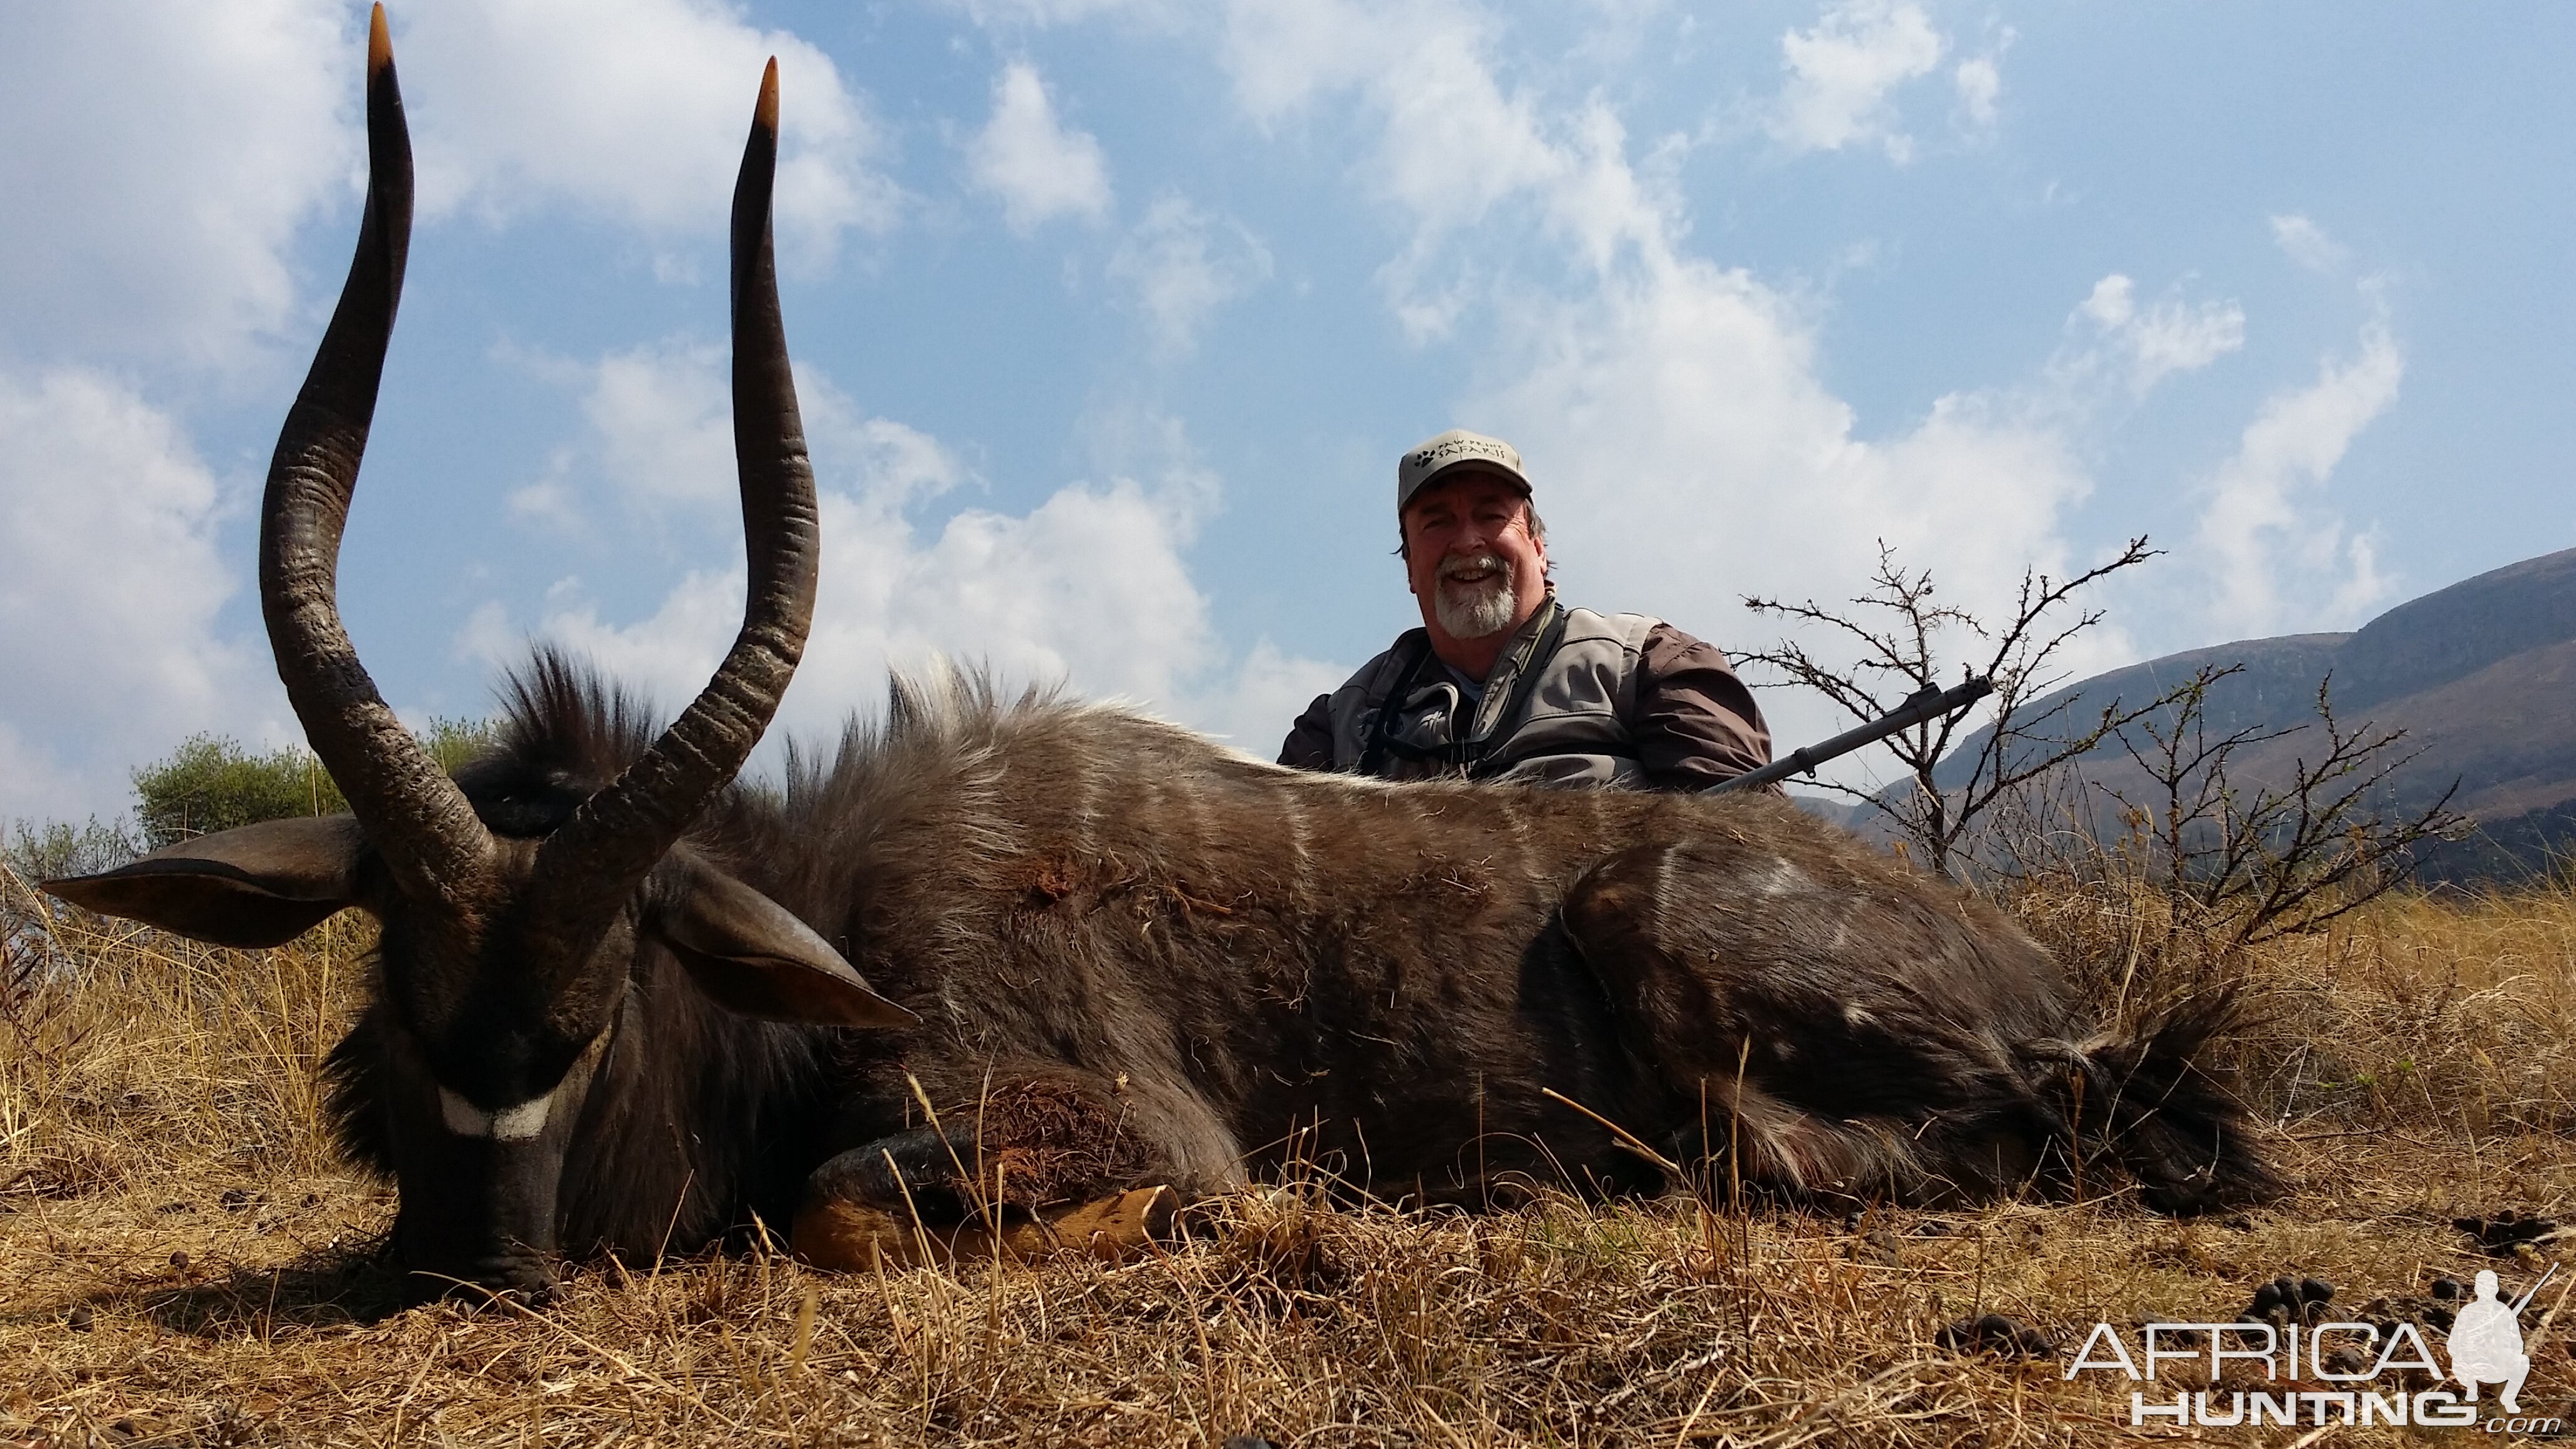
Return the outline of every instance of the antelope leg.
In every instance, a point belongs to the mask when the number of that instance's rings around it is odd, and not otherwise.
[[[1115,1262],[1138,1255],[1151,1244],[1168,1237],[1180,1197],[1170,1186],[1153,1186],[1038,1214],[1034,1219],[1007,1223],[997,1234],[979,1223],[935,1228],[917,1224],[904,1215],[834,1197],[808,1203],[797,1215],[792,1231],[793,1250],[811,1265],[831,1271],[854,1271],[1003,1258],[1026,1263],[1070,1252]]]

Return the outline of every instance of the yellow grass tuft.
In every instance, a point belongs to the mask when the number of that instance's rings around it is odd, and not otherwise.
[[[1955,1213],[1872,1212],[1861,1219],[1559,1198],[1489,1217],[1336,1209],[1295,1188],[1258,1193],[1189,1215],[1184,1242],[1149,1261],[823,1275],[778,1255],[589,1267],[544,1311],[443,1306],[399,1314],[375,1253],[392,1215],[391,1193],[336,1162],[322,1117],[318,1066],[360,999],[369,931],[346,917],[277,952],[233,953],[59,912],[0,870],[0,1214],[0,1443],[986,1444],[1221,1445],[1240,1435],[1286,1445],[2092,1444],[2171,1435],[2127,1428],[2128,1382],[2062,1368],[2094,1321],[2230,1318],[2275,1273],[2319,1275],[2355,1308],[2493,1265],[2518,1284],[2534,1265],[2485,1255],[2448,1220],[2506,1208],[2576,1217],[2576,902],[2565,892],[2380,902],[2325,933],[2218,959],[2147,897],[2073,885],[2036,889],[2014,904],[2106,1004],[2139,1014],[2186,992],[2233,987],[2258,1020],[2227,1045],[2277,1134],[2293,1197],[2228,1221],[2170,1222],[2113,1198]],[[2575,1313],[2532,1332],[2525,1410],[2576,1419]],[[1997,1311],[2056,1340],[2056,1358],[2014,1363],[1938,1347],[1944,1324]],[[2311,1443],[2300,1430],[2203,1430],[2212,1442]],[[2398,1443],[2399,1430],[2336,1430],[2332,1443]]]

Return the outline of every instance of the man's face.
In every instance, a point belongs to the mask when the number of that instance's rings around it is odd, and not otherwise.
[[[1527,499],[1516,487],[1490,474],[1472,473],[1427,487],[1410,502],[1403,515],[1409,585],[1421,606],[1426,625],[1457,640],[1475,640],[1506,632],[1528,619],[1544,601],[1546,560],[1543,544],[1529,533]]]

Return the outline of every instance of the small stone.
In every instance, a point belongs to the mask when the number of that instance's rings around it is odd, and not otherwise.
[[[2250,1214],[2238,1213],[2229,1216],[2223,1220],[2223,1226],[2232,1231],[2247,1232],[2253,1230],[2254,1222]]]
[[[2247,1312],[2256,1319],[2264,1318],[2275,1310],[2284,1306],[2286,1298],[2278,1282],[2262,1284],[2256,1289]]]
[[[2198,1343],[2201,1339],[2198,1331],[2183,1325],[2181,1321],[2157,1315],[2149,1315],[2135,1320],[2135,1326],[2142,1331],[2150,1327],[2159,1327],[2164,1330],[2159,1336],[2159,1341],[2163,1346],[2189,1345]]]
[[[1223,1441],[1223,1449],[1278,1449],[1273,1440],[1263,1437],[1249,1435],[1231,1435]]]
[[[2048,1357],[2056,1351],[2055,1343],[2040,1331],[2019,1325],[2005,1315],[1990,1313],[1974,1319],[1962,1319],[1944,1327],[1936,1335],[1936,1344],[1955,1351],[1992,1353],[2008,1359]]]
[[[2337,1373],[2355,1375],[2362,1373],[2370,1366],[2369,1360],[2356,1348],[2349,1344],[2337,1348],[2327,1356],[2328,1365]]]
[[[1848,1212],[1843,1220],[1843,1232],[1850,1234],[1856,1234],[1860,1231],[1865,1220],[1863,1212],[1858,1211]]]
[[[183,1271],[188,1269],[191,1261],[188,1254],[184,1250],[172,1252],[168,1261],[173,1268]]]
[[[71,1331],[87,1333],[92,1330],[94,1322],[93,1310],[86,1304],[80,1304],[72,1307],[66,1316],[66,1325]]]
[[[2432,1284],[2430,1290],[2432,1298],[2447,1301],[2456,1300],[2461,1296],[2462,1286],[2457,1280],[2447,1277],[2437,1278]]]
[[[228,1212],[239,1212],[249,1205],[252,1196],[247,1190],[236,1187],[225,1191],[220,1198],[220,1204]]]
[[[2557,1233],[2558,1224],[2553,1220],[2506,1208],[2490,1217],[2457,1217],[2452,1220],[2454,1227],[2476,1239],[2481,1246],[2498,1256],[2510,1256],[2515,1244],[2536,1242]]]
[[[1917,1235],[1927,1237],[1937,1237],[1947,1235],[1951,1230],[1950,1224],[1936,1219],[1927,1219],[1916,1224],[1913,1230]]]

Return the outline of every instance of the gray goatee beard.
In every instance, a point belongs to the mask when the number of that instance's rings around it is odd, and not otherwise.
[[[1434,595],[1434,614],[1444,631],[1461,640],[1482,639],[1508,629],[1516,620],[1516,570],[1510,560],[1492,553],[1442,562]],[[1450,584],[1452,573],[1492,569],[1492,576],[1480,584],[1462,587]]]

